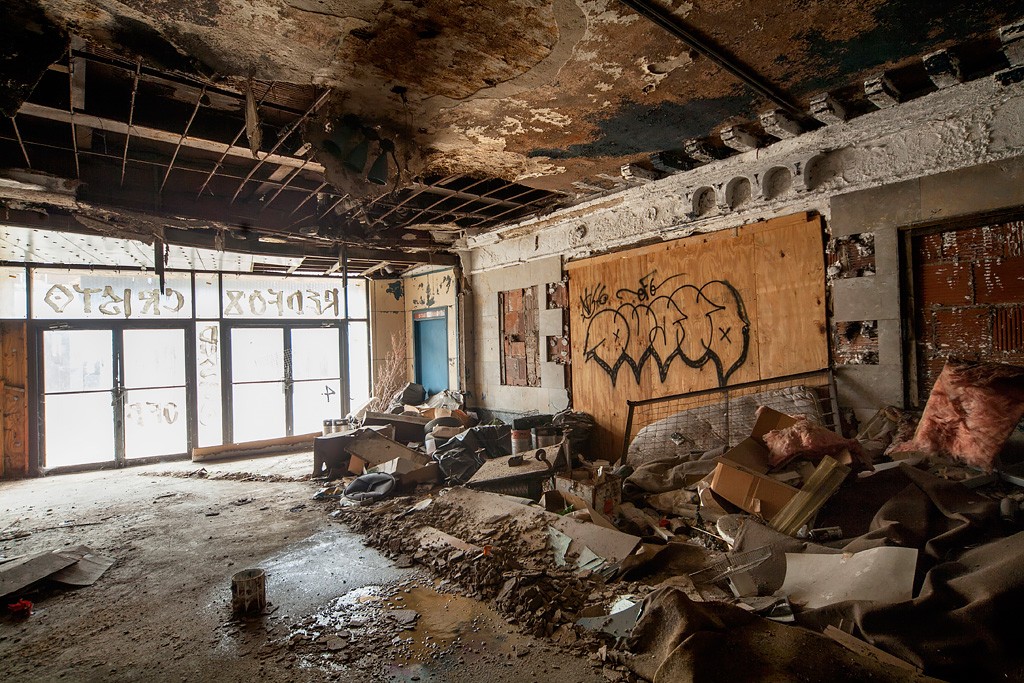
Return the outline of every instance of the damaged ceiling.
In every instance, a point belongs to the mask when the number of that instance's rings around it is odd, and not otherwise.
[[[294,251],[327,258],[343,244],[436,260],[460,234],[474,234],[736,151],[721,137],[723,127],[738,126],[748,143],[767,144],[780,135],[758,124],[759,114],[780,109],[798,130],[822,125],[807,115],[813,95],[831,91],[852,115],[875,108],[864,94],[864,79],[885,73],[895,91],[909,97],[936,88],[921,62],[921,55],[948,47],[965,78],[1002,68],[997,29],[1024,15],[1020,3],[899,0],[783,0],[774,3],[587,0],[433,0],[395,1],[285,0],[179,2],[171,0],[17,0],[8,3],[0,57],[0,163],[8,221],[41,206],[83,229],[150,241],[161,239],[253,251]]]

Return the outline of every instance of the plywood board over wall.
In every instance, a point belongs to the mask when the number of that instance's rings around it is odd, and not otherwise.
[[[0,436],[0,478],[26,477],[30,472],[28,448],[27,373],[27,328],[24,322],[2,322],[0,326]]]
[[[601,457],[613,459],[620,453],[627,414],[627,401],[686,393],[821,369],[828,364],[821,218],[804,213],[722,232],[688,238],[569,263],[566,267],[570,274],[573,408],[593,414],[597,424],[593,450]]]

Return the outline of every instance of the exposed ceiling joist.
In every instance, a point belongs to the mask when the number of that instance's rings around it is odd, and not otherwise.
[[[134,137],[176,146],[180,139],[182,147],[221,154],[251,161],[253,157],[250,148],[194,137],[182,138],[181,134],[140,125],[130,125],[121,121],[77,112],[74,116],[75,125],[126,135],[130,134]],[[324,167],[319,163],[279,154],[259,152],[256,157],[260,162],[295,168],[305,167],[308,171],[323,175]],[[29,102],[25,102],[19,111],[19,115],[34,117],[70,124],[72,119],[70,112]]]

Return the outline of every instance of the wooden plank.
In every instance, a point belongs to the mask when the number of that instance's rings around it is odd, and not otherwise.
[[[765,225],[754,236],[756,250],[758,305],[755,317],[760,323],[757,333],[761,379],[816,370],[828,366],[828,346],[825,307],[825,279],[821,221],[816,215],[801,223],[790,222],[778,225]]]
[[[827,367],[827,340],[824,330],[824,277],[820,220],[802,213],[777,220],[608,255],[576,263],[569,271],[573,300],[570,310],[574,407],[595,416],[594,455],[614,460],[621,447],[628,401],[704,390]]]
[[[29,475],[28,440],[28,416],[26,391],[22,388],[4,384],[2,392],[0,410],[2,412],[3,436],[2,458],[4,462],[3,473],[4,477],[21,477]]]
[[[199,462],[223,459],[228,459],[252,457],[306,449],[312,450],[314,438],[322,435],[319,431],[307,434],[246,442],[199,448],[194,448],[192,452],[192,462]]]
[[[622,250],[567,262],[563,265],[566,271],[582,267],[591,267],[623,259],[629,259],[671,251],[678,247],[679,239],[676,239],[635,248]],[[781,227],[790,223],[801,225],[809,220],[811,215],[805,212],[766,221],[760,221],[741,228],[726,229],[692,236],[682,239],[693,240],[701,240],[706,244],[719,240],[727,240],[738,236],[740,231],[754,232],[766,228]]]
[[[29,475],[28,436],[28,416],[26,391],[28,370],[27,363],[27,325],[23,322],[6,321],[0,324],[0,479]]]

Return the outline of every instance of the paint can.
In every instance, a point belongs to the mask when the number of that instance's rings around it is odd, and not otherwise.
[[[334,419],[333,422],[332,429],[333,433],[338,433],[343,431],[346,425],[346,420],[338,418],[340,419]]]
[[[232,611],[237,615],[262,613],[266,607],[266,579],[265,570],[258,568],[252,568],[238,572],[232,576],[231,590],[232,594]]]
[[[333,419],[323,419],[322,434],[325,436],[333,433]]]
[[[533,430],[535,435],[536,443],[536,448],[542,448],[559,444],[562,440],[563,436],[563,432],[561,428],[552,426],[546,427],[538,427]]]
[[[511,434],[512,446],[512,450],[513,454],[528,451],[533,449],[533,440],[531,430],[512,430]]]

